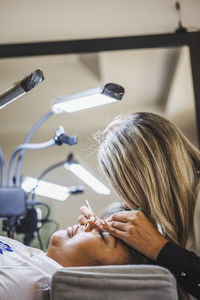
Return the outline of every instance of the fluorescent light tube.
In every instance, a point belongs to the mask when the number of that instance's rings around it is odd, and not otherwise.
[[[61,103],[55,104],[54,106],[60,110],[66,112],[70,113],[94,107],[99,106],[106,104],[113,103],[111,102],[117,101],[116,100],[110,97],[101,94],[97,94],[95,95],[88,96],[78,99],[76,99],[72,101],[68,101]]]
[[[32,192],[30,191],[34,190],[35,194],[49,198],[55,199],[56,200],[63,201],[67,200],[70,195],[69,190],[69,188],[56,184],[41,180],[39,182],[36,178],[28,177],[29,176],[22,178],[22,182],[21,187],[27,192]]]
[[[57,114],[58,113],[67,112],[69,113],[94,107],[106,104],[112,103],[112,102],[121,100],[124,94],[124,88],[119,85],[113,83],[109,83],[105,85],[104,86],[93,89],[69,96],[65,97],[61,97],[54,100],[52,107],[53,112]]]
[[[68,162],[67,161],[64,165],[66,169],[70,170],[73,173],[89,186],[95,191],[100,194],[109,195],[111,192],[108,188],[97,179],[90,173],[78,163]]]

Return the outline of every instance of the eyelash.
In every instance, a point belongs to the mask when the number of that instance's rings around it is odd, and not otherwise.
[[[104,239],[104,237],[103,230],[99,230],[99,233],[102,239],[103,241]]]

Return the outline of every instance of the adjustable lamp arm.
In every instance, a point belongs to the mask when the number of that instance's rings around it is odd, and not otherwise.
[[[6,186],[6,177],[5,162],[3,152],[1,146],[0,148],[0,157],[1,173],[1,185],[2,187]]]
[[[43,143],[29,144],[22,144],[17,147],[13,152],[10,160],[8,176],[8,186],[11,187],[13,186],[13,173],[14,161],[17,154],[19,152],[22,150],[34,150],[47,148],[55,145],[55,141],[56,140],[52,139],[48,141]]]
[[[64,129],[61,127],[60,127],[56,130],[56,134],[54,138],[48,141],[43,143],[29,144],[27,143],[19,145],[13,152],[10,160],[9,169],[8,185],[12,187],[13,185],[13,171],[14,161],[17,154],[19,152],[23,150],[35,150],[47,148],[56,145],[62,145],[63,143],[67,144],[72,145],[77,143],[77,139],[76,136],[70,137],[66,136],[64,133]],[[18,177],[19,183],[17,181],[16,184],[18,186],[20,186],[20,177],[19,179]]]
[[[42,124],[50,117],[55,113],[53,112],[55,111],[51,110],[42,117],[32,128],[28,134],[24,142],[24,144],[29,143],[33,135]],[[16,166],[16,186],[20,186],[21,169],[22,163],[23,158],[25,153],[26,148],[22,148],[24,149],[21,149],[21,152],[18,158],[18,160]],[[77,138],[76,136],[72,137],[69,137],[64,134],[64,132],[63,131],[61,135],[57,136],[57,144],[60,145],[64,143],[67,144],[72,145],[77,143]]]
[[[32,192],[32,201],[35,197],[35,193],[34,192],[36,188],[37,188],[40,181],[49,173],[55,169],[59,167],[63,166],[66,161],[66,160],[59,162],[52,165],[43,171],[39,176],[37,180],[37,182],[30,192],[31,194]]]
[[[58,163],[56,163],[52,165],[42,172],[38,178],[38,181],[42,180],[48,173],[57,168],[63,166],[66,161],[65,159],[64,161],[62,161]]]
[[[41,181],[46,175],[47,174],[53,170],[63,165],[64,165],[65,161],[64,161],[57,163],[52,165],[52,166],[49,167],[41,173],[37,180],[37,182],[35,186],[34,186],[30,192],[33,193],[34,193],[34,192],[38,185],[39,181]],[[33,194],[32,199],[33,199],[35,194]]]
[[[59,167],[64,166],[67,160],[65,160],[60,162],[59,162],[52,165],[43,171],[37,179],[37,181],[34,186],[29,193],[33,194],[32,195],[32,200],[36,199],[35,198],[35,191],[37,188],[41,180],[49,173],[55,169]],[[84,187],[82,186],[69,186],[68,189],[70,194],[74,194],[83,193],[84,191]]]
[[[53,111],[49,111],[43,116],[39,120],[32,128],[29,132],[24,141],[24,144],[29,143],[31,139],[34,134],[38,129],[48,118],[54,114],[54,112]],[[20,186],[20,178],[22,162],[25,152],[26,149],[22,149],[20,154],[18,158],[18,160],[16,166],[16,185],[19,186]]]

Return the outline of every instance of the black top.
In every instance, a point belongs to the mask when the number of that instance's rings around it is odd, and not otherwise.
[[[195,254],[172,242],[168,242],[162,249],[159,254],[157,258],[156,263],[170,270],[176,278],[178,284],[189,293],[198,299],[200,299],[200,258]]]

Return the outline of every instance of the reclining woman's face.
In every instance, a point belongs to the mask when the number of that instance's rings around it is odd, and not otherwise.
[[[106,231],[99,232],[99,228],[97,228],[95,224],[91,223],[89,226],[75,225],[66,229],[68,230],[60,230],[54,233],[51,238],[49,247],[47,252],[47,256],[48,256],[56,261],[64,267],[83,266],[107,265],[120,264],[127,264],[129,255],[128,247],[124,243],[112,236]]]

